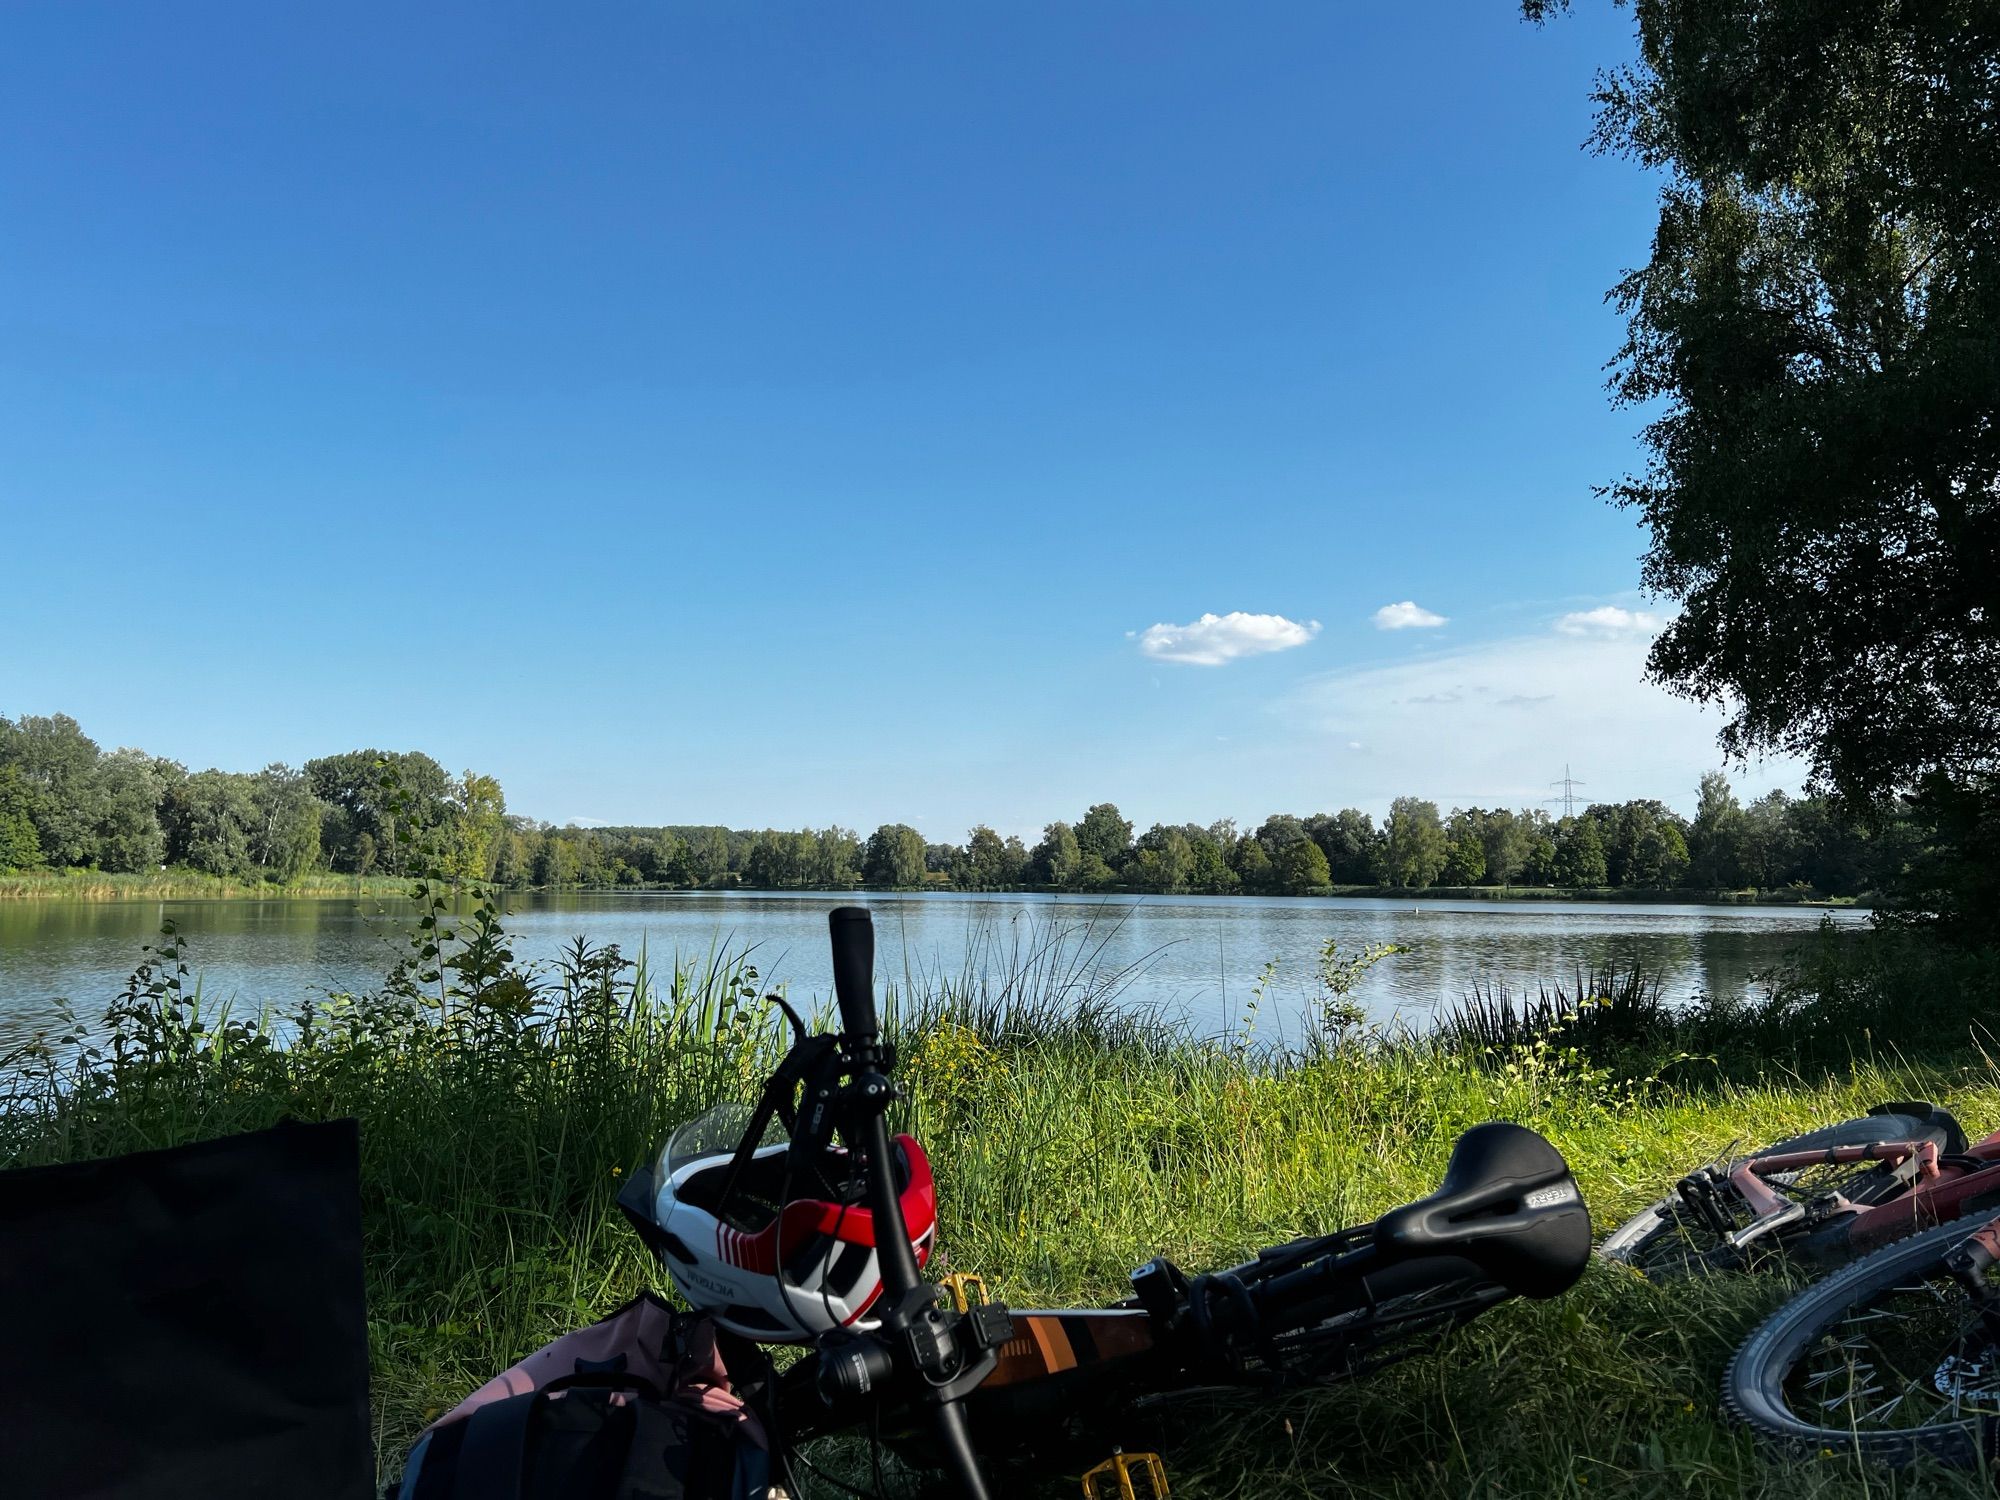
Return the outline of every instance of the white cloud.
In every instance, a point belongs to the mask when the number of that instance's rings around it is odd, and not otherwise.
[[[1382,606],[1371,618],[1377,630],[1398,630],[1412,628],[1438,628],[1448,623],[1447,618],[1424,608],[1409,600]]]
[[[1556,621],[1554,628],[1560,633],[1572,636],[1606,638],[1625,636],[1651,637],[1663,630],[1667,621],[1654,614],[1607,605],[1589,610],[1565,614]]]
[[[1723,715],[1674,696],[1644,678],[1648,631],[1628,624],[1619,630],[1566,630],[1497,641],[1384,666],[1339,670],[1310,677],[1277,706],[1280,715],[1304,738],[1302,764],[1322,765],[1306,746],[1316,742],[1326,752],[1361,741],[1371,748],[1368,758],[1347,757],[1337,777],[1289,795],[1368,808],[1409,793],[1453,805],[1531,805],[1550,795],[1546,783],[1570,763],[1593,801],[1656,797],[1689,812],[1700,775],[1723,764],[1715,740]],[[1792,758],[1772,758],[1730,777],[1747,794],[1801,785],[1807,767]]]
[[[1233,612],[1223,615],[1205,613],[1196,621],[1183,625],[1160,623],[1134,634],[1144,655],[1159,660],[1210,666],[1222,665],[1239,658],[1294,648],[1308,643],[1320,630],[1319,621],[1296,622],[1280,615]]]

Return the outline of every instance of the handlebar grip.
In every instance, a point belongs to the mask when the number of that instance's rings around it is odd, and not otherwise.
[[[872,986],[874,939],[871,913],[864,907],[842,906],[828,912],[834,984],[844,1032],[851,1040],[870,1041],[876,1037],[879,1026]]]

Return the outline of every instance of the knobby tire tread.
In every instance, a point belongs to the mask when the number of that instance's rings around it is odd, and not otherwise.
[[[1913,1273],[1941,1265],[1945,1254],[1986,1222],[1978,1218],[1943,1223],[1875,1250],[1790,1298],[1748,1335],[1731,1358],[1723,1379],[1723,1404],[1727,1415],[1785,1453],[1839,1448],[1889,1466],[1906,1466],[1925,1454],[1954,1466],[1973,1466],[1995,1450],[1996,1418],[1980,1416],[1908,1429],[1868,1432],[1814,1426],[1791,1414],[1782,1394],[1786,1377],[1817,1337],[1855,1304],[1908,1278]]]

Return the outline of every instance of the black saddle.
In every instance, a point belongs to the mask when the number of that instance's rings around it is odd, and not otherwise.
[[[1875,1106],[1869,1110],[1869,1117],[1887,1117],[1877,1120],[1876,1140],[1883,1139],[1887,1125],[1894,1124],[1900,1131],[1898,1138],[1918,1140],[1930,1139],[1936,1142],[1942,1156],[1964,1155],[1968,1146],[1967,1136],[1960,1124],[1947,1110],[1924,1101],[1899,1101]]]
[[[1457,1142],[1439,1190],[1429,1196],[1383,1215],[1374,1228],[1377,1247],[1399,1259],[1448,1254],[1468,1261],[1513,1293],[1538,1298],[1554,1296],[1577,1282],[1590,1258],[1592,1234],[1588,1210],[1561,1154],[1538,1133],[1513,1123],[1491,1122],[1469,1129]]]

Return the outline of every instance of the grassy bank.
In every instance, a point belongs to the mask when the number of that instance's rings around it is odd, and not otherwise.
[[[1459,1131],[1496,1116],[1542,1129],[1567,1155],[1603,1228],[1704,1155],[1899,1097],[1947,1098],[1969,1123],[2000,1121],[2000,1074],[1976,1054],[1918,1064],[1857,1047],[1786,1071],[1747,1055],[1684,1058],[1673,1067],[1582,1033],[1445,1046],[1329,1030],[1301,1052],[1206,1042],[1118,1015],[1071,934],[1016,945],[990,975],[934,978],[890,1007],[906,1061],[907,1115],[941,1172],[941,1246],[952,1268],[979,1272],[1016,1305],[1083,1303],[1118,1293],[1127,1269],[1157,1251],[1201,1270],[1286,1237],[1366,1217],[1433,1188]],[[134,1044],[124,1052],[16,1057],[0,1088],[0,1163],[24,1165],[163,1145],[299,1117],[360,1116],[377,1435],[388,1466],[426,1419],[513,1358],[659,1280],[612,1204],[622,1173],[654,1151],[671,1126],[721,1098],[748,1098],[779,1040],[755,970],[726,958],[650,975],[580,945],[548,974],[514,973],[496,930],[473,921],[447,955],[413,948],[411,966],[378,993],[263,1023],[211,1014],[178,984],[172,942],[107,1020]],[[1173,1417],[1181,1439],[1168,1454],[1177,1496],[1825,1496],[1986,1493],[1972,1478],[1868,1474],[1840,1458],[1772,1464],[1717,1417],[1716,1382],[1731,1345],[1783,1294],[1776,1281],[1729,1278],[1663,1290],[1601,1267],[1559,1302],[1502,1307],[1430,1355],[1350,1387],[1266,1401],[1191,1401]]]
[[[323,872],[287,882],[221,877],[190,870],[171,870],[131,874],[76,870],[0,875],[0,901],[32,900],[97,901],[322,898],[330,897],[401,898],[408,894],[408,879],[377,876],[337,875]]]

